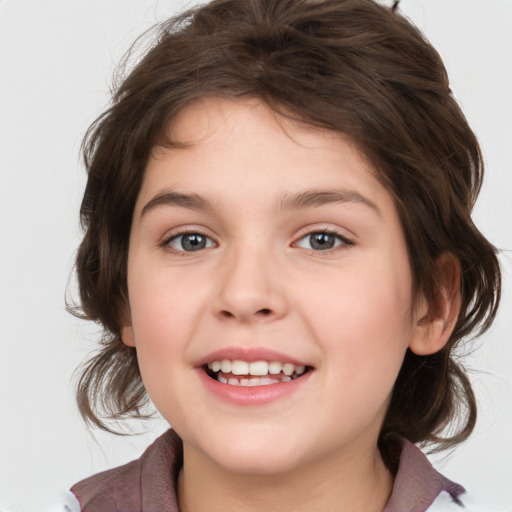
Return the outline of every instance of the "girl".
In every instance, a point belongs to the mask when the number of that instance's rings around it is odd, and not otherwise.
[[[444,450],[467,439],[475,424],[476,407],[471,385],[451,353],[460,340],[488,328],[496,314],[500,292],[500,272],[494,249],[475,227],[469,217],[482,181],[482,162],[478,143],[451,94],[442,61],[420,33],[396,11],[367,0],[217,0],[164,23],[157,41],[116,91],[111,108],[89,129],[84,154],[89,175],[81,211],[85,234],[76,260],[83,314],[104,326],[103,350],[87,364],[78,385],[78,403],[85,419],[108,430],[107,420],[141,415],[148,395],[173,429],[157,440],[138,461],[76,483],[65,498],[69,509],[88,511],[121,510],[311,510],[392,511],[459,510],[473,506],[463,487],[436,473],[414,443],[430,444]]]

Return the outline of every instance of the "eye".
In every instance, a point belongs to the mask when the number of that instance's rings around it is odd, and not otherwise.
[[[172,236],[169,240],[165,242],[165,245],[177,252],[193,252],[216,246],[215,245],[214,241],[210,238],[200,233],[194,233],[183,233]]]
[[[315,232],[309,233],[301,238],[299,240],[296,244],[299,247],[306,249],[317,251],[325,251],[337,248],[337,247],[345,245],[354,245],[348,239],[334,232],[324,231]]]

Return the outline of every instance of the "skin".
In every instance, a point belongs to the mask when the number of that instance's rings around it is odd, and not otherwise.
[[[391,492],[393,480],[380,457],[377,441],[390,394],[407,348],[423,354],[439,350],[448,338],[457,310],[457,293],[444,293],[440,309],[445,318],[431,318],[421,295],[413,304],[411,272],[402,228],[391,195],[375,177],[362,155],[343,136],[277,116],[256,99],[234,101],[207,98],[184,109],[168,129],[173,138],[190,143],[186,149],[154,148],[134,212],[128,259],[129,316],[122,334],[126,345],[135,346],[144,383],[156,407],[184,440],[184,465],[179,478],[179,503],[182,511],[325,510],[382,511]],[[230,347],[255,347],[275,349],[312,367],[306,382],[284,398],[259,406],[236,406],[210,394],[198,376],[197,361],[216,350]],[[345,200],[302,205],[286,203],[285,198],[310,191],[341,191]],[[209,208],[194,208],[154,198],[169,192],[198,195],[210,204]],[[201,234],[208,243],[199,251],[185,251],[182,245],[182,231]],[[333,248],[321,251],[312,247],[310,233],[335,232]],[[457,266],[449,256],[439,262],[449,288],[457,285]]]

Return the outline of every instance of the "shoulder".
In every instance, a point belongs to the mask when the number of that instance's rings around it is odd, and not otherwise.
[[[14,510],[9,510],[0,508],[0,512],[81,512],[81,508],[79,502],[72,492],[68,491],[68,492],[61,494],[45,504],[38,506]]]
[[[129,506],[140,501],[139,490],[140,486],[141,460],[139,459],[122,466],[98,473],[83,480],[74,485],[71,490],[76,497],[83,508],[94,510],[99,506],[106,510],[118,510],[118,504],[125,506]]]
[[[151,510],[173,510],[177,509],[175,481],[182,464],[182,447],[181,440],[174,431],[169,430],[153,442],[145,451],[140,458],[125,465],[102,472],[87,478],[74,485],[71,490],[78,500],[82,510],[92,512],[110,510],[139,510],[142,503],[151,503]]]
[[[435,470],[430,462],[419,448],[407,440],[403,440],[398,468],[392,493],[384,512],[502,512],[512,512],[512,511],[494,511],[480,504],[468,493],[464,487],[448,479]]]
[[[475,499],[471,494],[465,493],[460,496],[455,501],[453,498],[448,492],[442,491],[427,510],[427,512],[512,512],[512,509],[508,510],[500,510],[488,508]]]

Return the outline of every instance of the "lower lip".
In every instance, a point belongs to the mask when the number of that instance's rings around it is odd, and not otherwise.
[[[296,392],[308,381],[313,371],[309,371],[300,377],[287,382],[258,386],[235,386],[222,383],[208,376],[202,368],[198,368],[199,376],[203,384],[210,393],[225,402],[240,406],[255,406],[268,404],[279,400],[289,396]]]

